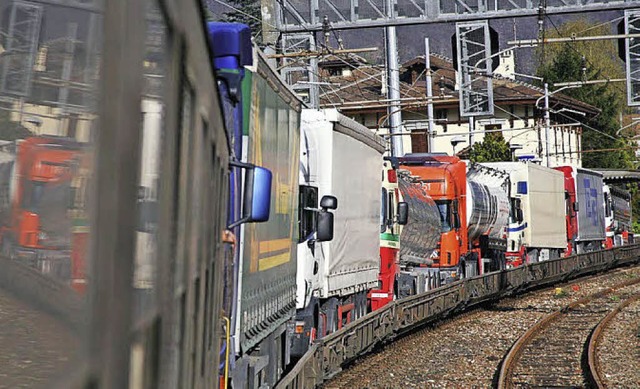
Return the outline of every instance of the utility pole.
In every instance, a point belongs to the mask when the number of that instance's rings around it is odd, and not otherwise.
[[[65,46],[65,50],[62,73],[61,78],[64,86],[59,89],[58,104],[60,111],[60,118],[58,128],[58,135],[68,135],[61,132],[64,127],[64,120],[67,113],[67,107],[69,92],[69,81],[71,78],[71,73],[74,59],[78,25],[77,23],[69,23],[67,26],[67,40]]]
[[[398,62],[397,43],[396,26],[390,26],[386,28],[386,55],[388,83],[388,97],[390,101],[388,110],[389,112],[389,131],[391,135],[398,134],[401,132],[401,122],[402,124],[401,109],[399,104],[400,96],[400,87]],[[400,157],[404,155],[402,137],[398,136],[391,136],[391,148],[392,156]],[[395,18],[393,6],[393,0],[386,0],[387,16],[391,19]]]
[[[549,147],[550,147],[549,143],[550,121],[549,97],[548,83],[544,82],[544,109],[545,131],[545,150],[546,166],[548,167],[550,166],[549,155]]]
[[[432,77],[430,63],[430,47],[429,38],[425,38],[425,56],[426,78],[426,87],[428,102],[427,108],[428,120],[427,143],[428,148],[428,152],[433,152],[433,137],[435,132],[434,117],[433,101],[432,82]]]

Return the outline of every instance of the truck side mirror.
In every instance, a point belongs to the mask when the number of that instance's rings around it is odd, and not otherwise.
[[[455,213],[453,219],[453,227],[454,229],[458,229],[461,228],[461,222],[460,224],[459,214],[457,213]]]
[[[399,202],[397,206],[397,221],[399,225],[405,225],[408,223],[409,211],[409,206],[407,202]]]
[[[573,205],[573,210],[576,212],[580,211],[579,210],[578,202],[574,202]]]
[[[272,173],[268,169],[251,164],[232,161],[229,165],[246,169],[244,182],[242,214],[241,219],[235,221],[228,226],[229,230],[241,224],[251,222],[263,222],[269,220],[272,176]]]
[[[337,210],[338,202],[336,196],[326,195],[321,198],[320,205],[321,209],[317,217],[317,223],[316,240],[320,242],[331,241],[334,235],[334,215],[327,210]]]
[[[334,235],[334,215],[330,212],[323,210],[318,213],[317,221],[318,225],[316,234],[317,238],[316,240],[320,242],[331,241]]]
[[[320,203],[320,207],[325,210],[329,210],[327,209],[333,210],[337,209],[338,205],[338,201],[336,197],[330,195],[326,195],[324,196],[323,196]]]
[[[517,220],[518,222],[522,222],[524,221],[523,212],[521,208],[518,208],[517,211]]]

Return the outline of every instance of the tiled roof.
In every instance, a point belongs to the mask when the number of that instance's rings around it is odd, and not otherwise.
[[[362,65],[358,67],[353,67],[349,75],[328,76],[322,79],[332,85],[321,85],[321,105],[326,106],[335,106],[347,111],[352,103],[357,102],[360,110],[369,107],[384,110],[384,102],[387,97],[383,92],[383,81],[386,77],[384,67],[374,65]],[[434,101],[434,105],[449,106],[458,104],[458,92],[455,88],[455,72],[451,59],[438,55],[431,55],[432,81],[432,92],[434,97],[440,97]],[[493,84],[494,101],[497,105],[524,104],[533,105],[537,99],[543,96],[543,90],[533,85],[519,81],[494,76]],[[595,107],[565,95],[559,93],[549,97],[551,109],[563,107],[569,108],[583,112],[590,116],[598,115],[599,110]],[[406,104],[419,103],[426,104],[426,90],[424,78],[411,83],[400,81],[401,98],[406,99]],[[410,79],[411,72],[422,73],[424,66],[424,56],[419,56],[403,64],[401,70],[401,79]],[[440,84],[445,85],[441,91]]]

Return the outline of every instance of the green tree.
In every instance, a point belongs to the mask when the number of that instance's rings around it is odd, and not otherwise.
[[[628,145],[624,139],[620,139],[616,133],[621,126],[619,122],[620,115],[627,112],[624,89],[621,84],[607,83],[604,84],[585,85],[579,88],[565,89],[562,93],[596,107],[601,111],[595,118],[586,119],[581,116],[574,116],[574,120],[583,122],[598,131],[583,126],[582,143],[582,158],[583,166],[594,168],[630,168],[633,160],[632,150],[625,149]],[[557,45],[550,44],[537,52],[540,65],[537,70],[538,75],[544,78],[552,91],[554,83],[573,81],[624,78],[623,62],[617,58],[617,48],[614,41],[573,42]],[[597,26],[581,19],[561,25],[551,36],[570,36],[576,34],[581,36],[602,35],[611,33],[606,26]],[[554,119],[563,120],[565,116],[559,116]]]
[[[225,2],[235,8],[235,10],[229,8],[229,11],[224,13],[222,21],[227,22],[231,22],[247,24],[251,28],[251,33],[257,44],[262,44],[262,36],[261,32],[262,28],[261,5],[261,0],[229,0]]]
[[[585,152],[582,156],[583,166],[594,168],[633,168],[634,155],[627,141],[618,137],[617,132],[620,127],[619,116],[631,112],[627,106],[624,86],[618,82],[609,84],[587,85],[578,88],[565,90],[562,93],[595,106],[601,111],[599,115],[585,123],[601,132],[601,133],[583,127],[582,148]],[[539,61],[538,74],[551,84],[568,81],[625,78],[624,63],[618,58],[616,42],[611,40],[575,42],[558,45],[548,45],[537,52]],[[582,19],[560,25],[558,30],[551,33],[549,37],[569,37],[573,34],[580,36],[607,35],[612,33],[608,25],[599,26]],[[640,225],[637,211],[640,206],[640,191],[636,188],[631,188],[634,225],[635,232]],[[584,117],[576,116],[575,120],[585,122]],[[583,55],[585,59],[585,72],[583,72]]]
[[[475,143],[470,150],[470,160],[473,162],[490,162],[511,161],[511,153],[508,145],[500,133],[494,132],[492,133],[487,133],[484,138],[483,142]]]

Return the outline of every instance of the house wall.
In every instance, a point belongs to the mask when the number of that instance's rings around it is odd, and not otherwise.
[[[498,106],[495,110],[495,116],[491,118],[475,118],[474,123],[474,134],[469,133],[469,122],[467,118],[460,120],[458,108],[434,108],[434,114],[436,119],[435,132],[433,139],[433,150],[428,150],[426,134],[428,126],[428,122],[425,108],[415,112],[407,111],[403,112],[403,148],[405,153],[414,152],[445,152],[451,156],[454,152],[451,140],[463,140],[454,147],[456,153],[473,143],[482,142],[485,136],[484,131],[489,130],[499,130],[507,143],[521,145],[523,149],[515,150],[515,157],[531,156],[541,159],[543,165],[546,165],[546,141],[544,128],[540,127],[533,115],[533,106],[523,105]],[[581,158],[579,153],[581,136],[581,127],[573,125],[553,125],[550,131],[550,156],[549,166],[571,165],[581,167]],[[379,113],[353,113],[348,115],[371,129],[377,129],[378,123],[385,114]],[[377,132],[381,135],[389,134],[387,128],[383,127]],[[382,124],[388,124],[383,119]]]
[[[86,113],[75,114],[71,113],[64,114],[60,108],[44,105],[40,105],[24,103],[17,101],[12,109],[11,116],[12,121],[20,122],[22,126],[26,128],[35,135],[67,136],[72,137],[81,142],[88,142],[90,139],[90,134],[93,116]]]

